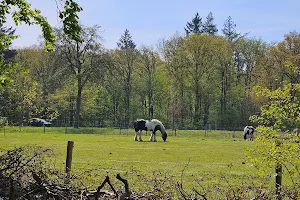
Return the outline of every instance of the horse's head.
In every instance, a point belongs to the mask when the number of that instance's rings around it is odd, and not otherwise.
[[[164,142],[166,141],[167,137],[168,136],[166,132],[165,131],[162,135],[162,138]]]

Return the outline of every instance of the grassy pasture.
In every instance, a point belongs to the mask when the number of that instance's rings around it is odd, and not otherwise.
[[[96,179],[90,179],[90,184],[98,184],[103,181],[107,171],[112,176],[118,173],[125,175],[133,171],[137,172],[150,177],[155,171],[173,177],[179,181],[183,172],[183,180],[188,186],[193,180],[205,177],[214,177],[203,180],[203,183],[219,183],[221,176],[225,175],[227,184],[238,184],[247,177],[255,175],[256,170],[252,167],[246,164],[247,160],[244,154],[245,148],[253,146],[254,142],[245,142],[242,138],[242,132],[207,131],[206,133],[202,130],[197,131],[179,130],[176,136],[169,131],[169,135],[167,142],[163,142],[159,134],[157,138],[159,142],[148,142],[149,135],[143,135],[144,142],[136,142],[133,140],[134,130],[122,131],[115,129],[84,128],[76,129],[69,128],[65,134],[65,128],[59,128],[53,127],[45,129],[45,134],[43,127],[6,127],[4,135],[4,129],[0,129],[0,145],[1,155],[11,148],[27,145],[37,145],[53,149],[56,156],[56,167],[64,171],[67,141],[72,140],[74,144],[72,166],[72,171],[78,173],[91,169],[97,169],[101,177]],[[84,132],[89,134],[77,134]]]

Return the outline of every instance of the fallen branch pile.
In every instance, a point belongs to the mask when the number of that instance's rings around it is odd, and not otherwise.
[[[200,178],[192,188],[183,186],[184,169],[188,166],[189,161],[182,171],[180,181],[173,180],[171,176],[158,172],[153,172],[152,177],[146,177],[137,172],[137,180],[131,180],[129,188],[129,181],[123,178],[118,173],[115,179],[111,179],[108,175],[108,171],[103,182],[97,187],[92,188],[84,185],[82,180],[85,179],[79,175],[72,175],[59,171],[55,169],[55,156],[52,150],[34,146],[26,146],[24,147],[16,148],[5,153],[0,156],[0,200],[6,199],[13,200],[17,199],[22,200],[83,200],[116,199],[123,200],[127,199],[136,200],[147,200],[180,199],[193,200],[200,199],[204,200],[213,199],[233,199],[237,200],[246,199],[256,199],[265,200],[275,198],[275,194],[266,187],[269,181],[263,182],[259,185],[254,183],[248,184],[231,185],[226,178],[221,176],[220,181],[227,181],[227,187],[216,185],[211,185],[203,187]],[[282,188],[282,197],[295,200],[300,197],[299,189]],[[98,174],[88,176],[95,179],[103,176]],[[138,190],[139,192],[133,191]]]
[[[51,149],[42,149],[41,147],[31,146],[26,146],[11,150],[1,156],[0,157],[0,199],[25,199],[36,200],[45,199],[66,200],[113,199],[118,199],[122,200],[129,199],[165,199],[157,195],[153,195],[130,192],[128,181],[117,174],[116,178],[124,184],[125,191],[116,190],[113,186],[108,175],[105,178],[102,184],[96,190],[88,191],[86,187],[82,185],[78,186],[69,181],[76,178],[56,170],[54,162],[52,159],[55,157]],[[103,189],[106,184],[110,185],[112,192]]]

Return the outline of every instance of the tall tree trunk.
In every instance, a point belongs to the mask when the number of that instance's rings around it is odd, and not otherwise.
[[[48,117],[48,108],[49,104],[48,97],[48,92],[46,91],[43,92],[43,98],[42,96],[43,100],[43,106],[42,117],[43,119],[47,119]]]
[[[78,79],[78,89],[77,94],[76,107],[75,120],[74,124],[74,128],[79,128],[79,123],[80,113],[81,103],[82,91],[81,80],[79,81]]]
[[[204,115],[203,120],[205,128],[206,130],[208,128],[207,124],[208,126],[209,114],[210,103],[206,101],[204,104]]]
[[[197,130],[200,126],[201,114],[201,95],[199,83],[200,81],[200,74],[199,70],[200,66],[199,63],[196,62],[195,67],[195,71],[193,77],[194,75],[195,87],[195,105],[194,122],[194,126]]]
[[[68,126],[73,126],[74,118],[74,100],[71,95],[69,98],[69,104],[70,102],[69,107],[69,119]]]
[[[74,128],[79,128],[80,109],[81,105],[82,89],[83,88],[82,81],[82,67],[80,59],[80,51],[78,42],[76,42],[76,56],[77,80],[77,85],[78,83],[77,90],[76,108],[75,117]]]
[[[184,91],[183,80],[180,85],[181,85],[180,92],[181,101],[180,110],[180,124],[181,122],[180,127],[182,128],[184,125],[184,116],[185,118],[184,111],[184,105],[183,107],[184,99]]]
[[[125,107],[126,111],[125,114],[125,125],[127,129],[129,125],[129,120],[131,119],[130,112],[130,107],[131,91],[131,77],[132,71],[131,66],[128,66],[129,71],[128,73],[126,83],[127,81],[125,88],[126,93],[125,96]]]
[[[237,71],[237,80],[236,84],[238,85],[241,81],[242,71],[242,61],[241,63],[239,53],[235,48],[234,53],[234,66],[236,67]]]
[[[194,121],[194,125],[196,129],[199,128],[201,115],[200,110],[201,112],[201,97],[199,84],[199,80],[196,80],[195,91],[195,108]]]
[[[114,105],[113,112],[114,117],[113,121],[114,119],[113,124],[114,126],[118,126],[118,123],[120,119],[119,115],[120,117],[119,108],[119,101],[116,95],[113,95],[113,107]]]
[[[227,83],[226,70],[226,66],[223,67],[221,74],[221,90],[220,107],[220,113],[221,125],[223,129],[226,124],[226,119],[225,119],[227,111]]]
[[[125,104],[126,108],[125,123],[126,128],[128,128],[129,124],[130,116],[130,93],[131,92],[127,91],[126,96],[126,106]]]
[[[153,111],[154,113],[153,108],[153,103],[152,98],[153,98],[152,83],[151,77],[150,75],[150,80],[148,82],[148,119],[152,119],[153,117]]]

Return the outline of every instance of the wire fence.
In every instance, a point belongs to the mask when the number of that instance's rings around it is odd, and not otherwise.
[[[7,120],[7,118],[0,117],[0,122],[2,122],[2,126],[0,126],[0,135],[2,131],[4,135],[10,132],[15,132],[44,133],[53,133],[76,134],[90,134],[113,135],[134,135],[133,123],[128,123],[120,122],[113,124],[110,121],[108,122],[101,120],[82,120],[78,121],[70,120],[56,120],[48,121],[38,118],[32,118],[29,120],[21,119],[13,120]],[[184,135],[188,135],[194,137],[200,136],[209,137],[241,138],[242,134],[243,128],[235,128],[224,130],[216,130],[209,124],[203,129],[174,129],[170,124],[164,123],[167,130],[167,134],[170,136]],[[150,131],[143,131],[143,135],[150,135]],[[77,123],[78,127],[74,128]]]
[[[87,134],[108,135],[123,135],[130,136],[134,137],[135,133],[133,127],[126,128],[114,127],[100,127],[93,124],[90,126],[75,128],[73,126],[69,126],[68,123],[60,123],[60,126],[56,125],[46,126],[33,126],[22,124],[10,126],[6,126],[0,127],[0,134],[6,135],[12,133],[25,133],[42,134],[40,133],[49,134]],[[237,131],[225,130],[187,130],[180,129],[176,130],[172,129],[167,129],[167,134],[172,137],[175,136],[195,137],[196,138],[200,137],[207,138],[225,138],[242,139],[243,132],[238,130]],[[150,137],[151,131],[143,131],[142,133],[143,137]],[[156,134],[160,137],[160,132]]]
[[[131,121],[127,123],[123,121],[114,122],[107,120],[109,121],[101,120],[82,120],[78,121],[70,120],[52,120],[47,122],[51,122],[50,127],[75,127],[75,124],[82,128],[83,127],[107,128],[108,127],[112,128],[125,129],[129,129],[133,127],[133,124],[134,120],[131,120]],[[207,124],[207,125],[201,128],[193,128],[189,126],[180,128],[178,129],[191,130],[220,130],[237,131],[242,130],[245,128],[243,127],[238,127],[240,126],[223,129],[216,129],[216,127],[211,124]],[[7,120],[7,125],[12,126],[43,126],[43,124],[37,125],[33,125],[32,123],[32,119],[40,119],[38,118],[33,118],[29,120],[19,120],[21,119],[13,120]],[[175,129],[171,123],[165,122],[164,121],[164,126],[168,129]],[[1,116],[0,118],[0,125],[1,123]]]
[[[0,125],[5,123],[6,125],[11,126],[34,126],[39,127],[37,126],[43,127],[41,126],[52,127],[75,127],[76,123],[78,128],[87,127],[103,128],[108,127],[122,129],[127,129],[132,127],[132,124],[130,123],[119,122],[117,123],[108,122],[104,122],[100,120],[82,120],[78,121],[72,120],[52,120],[50,121],[39,118],[32,118],[29,120],[23,119],[25,120],[16,119],[12,120],[7,120],[6,118],[0,117]]]

